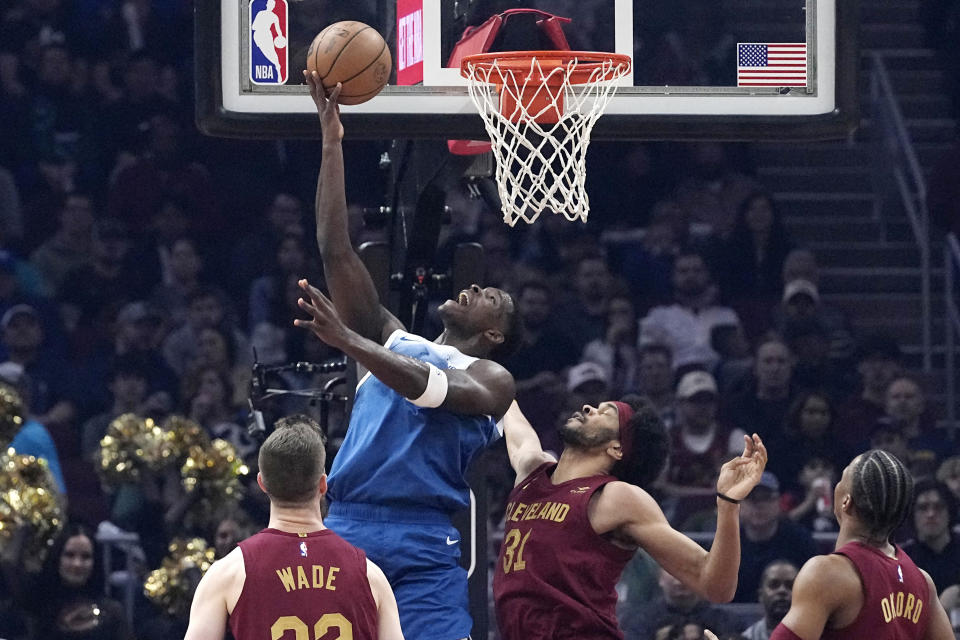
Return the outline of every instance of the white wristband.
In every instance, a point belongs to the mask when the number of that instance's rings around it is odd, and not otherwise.
[[[429,367],[428,378],[426,387],[423,392],[418,398],[410,400],[415,405],[426,408],[432,408],[439,407],[445,400],[448,390],[448,380],[445,372],[430,363],[427,363]]]

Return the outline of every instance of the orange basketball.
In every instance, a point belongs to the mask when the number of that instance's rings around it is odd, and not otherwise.
[[[340,104],[352,105],[365,102],[379,93],[386,84],[390,74],[392,63],[390,50],[382,36],[370,26],[358,21],[343,21],[329,25],[315,37],[307,53],[307,69],[318,73],[325,88],[330,91],[338,82],[342,83],[342,89],[338,100]]]

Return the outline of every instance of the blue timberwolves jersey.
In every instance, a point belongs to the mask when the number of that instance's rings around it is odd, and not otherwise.
[[[347,434],[334,460],[329,478],[329,498],[334,501],[435,509],[451,512],[469,505],[469,489],[464,477],[469,464],[476,454],[502,434],[493,417],[484,415],[474,416],[454,413],[441,408],[420,408],[368,373],[358,385]],[[384,344],[391,351],[432,364],[440,369],[465,369],[478,358],[465,355],[452,346],[436,344],[419,336],[398,330]]]

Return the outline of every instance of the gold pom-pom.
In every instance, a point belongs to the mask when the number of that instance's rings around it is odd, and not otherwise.
[[[206,522],[215,513],[221,512],[223,508],[237,502],[242,498],[243,492],[240,477],[248,474],[249,470],[230,443],[221,439],[214,439],[208,447],[195,446],[190,449],[189,454],[181,468],[182,484],[187,492],[197,494],[189,512],[201,522]]]
[[[148,574],[144,586],[144,593],[151,602],[173,616],[184,616],[189,610],[194,590],[198,581],[214,562],[215,550],[202,538],[183,539],[175,538],[168,547],[168,555],[163,559],[161,567]]]
[[[164,455],[164,431],[149,418],[144,419],[134,414],[123,414],[111,422],[101,444],[99,473],[104,482],[113,486],[125,482],[136,482],[140,480],[143,469],[160,470],[168,463]]]
[[[24,455],[19,455],[12,448],[0,455],[0,549],[9,544],[18,528],[28,525],[32,528],[32,537],[26,541],[24,552],[26,562],[35,567],[42,565],[48,551],[63,525],[63,514],[59,491],[45,459]]]
[[[0,383],[0,449],[5,449],[10,443],[22,427],[24,422],[23,415],[25,411],[21,397],[12,387]]]
[[[163,455],[170,463],[181,466],[187,458],[192,447],[198,447],[205,448],[210,446],[210,438],[199,424],[187,418],[180,416],[171,416],[164,421],[162,425],[164,432],[164,442]]]

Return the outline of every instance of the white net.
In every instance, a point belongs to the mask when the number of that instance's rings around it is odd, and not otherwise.
[[[587,221],[589,201],[585,188],[586,170],[585,161],[591,130],[617,89],[613,81],[630,71],[630,59],[605,58],[599,55],[588,59],[572,58],[564,64],[543,64],[535,57],[522,60],[522,66],[514,59],[507,61],[496,59],[479,64],[465,59],[462,72],[468,79],[469,92],[483,120],[492,144],[492,152],[496,161],[495,174],[504,222],[513,227],[520,218],[530,224],[543,212],[561,213],[570,220]]]

